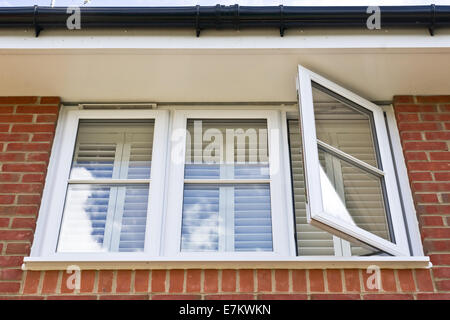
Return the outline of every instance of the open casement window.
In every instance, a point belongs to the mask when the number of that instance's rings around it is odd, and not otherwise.
[[[287,225],[286,204],[283,200],[283,180],[279,157],[282,144],[280,133],[280,113],[275,111],[233,111],[206,110],[204,111],[177,111],[174,118],[174,130],[181,133],[173,147],[178,153],[180,160],[171,170],[168,217],[166,235],[178,235],[166,241],[170,245],[166,248],[170,255],[175,254],[187,255],[200,254],[231,256],[255,254],[259,256],[282,254],[287,255],[289,251]]]
[[[152,188],[151,184],[162,185],[165,178],[160,170],[153,171],[154,164],[159,168],[165,161],[164,140],[167,134],[167,113],[163,111],[135,110],[82,110],[72,109],[65,113],[64,126],[61,130],[61,147],[55,155],[59,159],[53,161],[58,176],[54,178],[53,190],[48,191],[44,209],[49,212],[44,240],[42,247],[43,255],[54,256],[54,255],[75,256],[90,254],[102,255],[155,254],[159,251],[159,243],[161,223],[160,209],[163,192],[160,188]]]
[[[298,72],[298,90],[302,144],[302,152],[304,165],[303,170],[305,180],[306,216],[308,224],[326,231],[336,237],[322,236],[323,253],[329,252],[331,241],[342,239],[350,241],[351,246],[343,250],[355,254],[368,254],[380,252],[391,255],[410,256],[400,200],[384,116],[381,108],[349,91],[300,66]]]

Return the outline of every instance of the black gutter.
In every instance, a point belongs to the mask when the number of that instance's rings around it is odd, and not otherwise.
[[[81,29],[94,28],[191,28],[197,31],[197,37],[203,29],[233,29],[276,28],[280,30],[280,35],[283,36],[285,30],[295,28],[352,28],[367,29],[367,21],[374,11],[369,11],[367,6],[322,7],[276,6],[241,6],[237,5],[229,6],[218,5],[214,6],[156,7],[80,7],[80,13]],[[435,28],[450,28],[450,6],[426,5],[422,6],[380,6],[380,28],[428,28],[432,36]],[[36,6],[32,7],[0,7],[0,28],[34,28],[38,37],[41,29],[67,29],[67,19],[74,13],[66,7],[49,7]]]

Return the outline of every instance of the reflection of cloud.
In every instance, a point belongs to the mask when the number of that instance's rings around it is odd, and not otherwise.
[[[321,166],[319,166],[320,172],[320,181],[322,189],[323,204],[325,213],[354,226],[356,225],[342,200],[339,196],[328,177]]]
[[[90,171],[85,168],[81,167],[73,167],[71,171],[71,178],[74,179],[93,179],[94,177]]]

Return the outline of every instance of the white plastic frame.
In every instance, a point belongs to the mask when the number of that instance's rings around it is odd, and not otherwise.
[[[303,145],[305,176],[307,191],[307,218],[308,222],[333,234],[342,238],[368,245],[395,256],[410,256],[407,236],[402,211],[393,161],[389,145],[389,138],[382,108],[299,65],[297,84]],[[324,212],[322,187],[320,181],[320,167],[318,155],[318,142],[316,136],[315,120],[312,87],[312,81],[372,112],[378,146],[378,150],[383,170],[383,177],[386,189],[386,195],[389,206],[393,231],[395,238],[395,243],[390,242],[356,226],[342,221]]]
[[[162,219],[161,215],[163,204],[163,189],[151,185],[163,185],[165,178],[165,170],[151,170],[148,211],[144,251],[136,253],[130,252],[60,253],[56,252],[58,238],[63,212],[65,198],[79,122],[82,119],[118,119],[122,120],[139,119],[155,119],[152,158],[152,167],[159,168],[164,167],[166,160],[166,137],[168,133],[169,112],[165,110],[84,110],[77,107],[62,107],[56,131],[54,144],[52,150],[47,177],[42,199],[42,203],[39,213],[35,237],[31,252],[31,257],[54,258],[76,261],[90,257],[98,259],[107,259],[130,260],[159,255]],[[115,179],[103,180],[99,182],[116,183]]]
[[[227,260],[232,258],[247,257],[257,257],[261,259],[273,259],[277,257],[291,256],[295,253],[290,228],[290,219],[292,212],[292,208],[286,200],[286,179],[290,178],[285,175],[285,151],[283,147],[286,142],[281,123],[281,112],[273,110],[241,110],[237,111],[229,110],[176,110],[173,115],[171,128],[172,134],[170,151],[169,155],[171,159],[168,163],[169,180],[166,195],[167,210],[165,217],[163,240],[163,256],[178,257],[186,259],[203,257],[207,259],[216,258]],[[182,212],[183,202],[185,154],[186,148],[186,133],[187,119],[266,119],[268,127],[268,140],[271,202],[272,218],[273,252],[180,252],[181,234]],[[175,158],[182,161],[174,161]]]

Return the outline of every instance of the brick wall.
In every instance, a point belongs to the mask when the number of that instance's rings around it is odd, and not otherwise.
[[[65,285],[69,275],[64,271],[21,271],[20,267],[24,256],[28,255],[33,235],[58,109],[59,99],[52,97],[0,97],[0,299],[176,299],[409,299],[450,298],[450,226],[449,203],[450,185],[449,181],[450,163],[449,141],[450,131],[450,96],[438,97],[423,97],[399,96],[395,99],[395,108],[416,205],[421,224],[421,230],[426,253],[430,255],[434,266],[432,270],[382,270],[382,287],[379,291],[366,288],[367,274],[365,270],[352,269],[340,270],[166,270],[118,270],[82,271],[80,292],[69,291]]]

